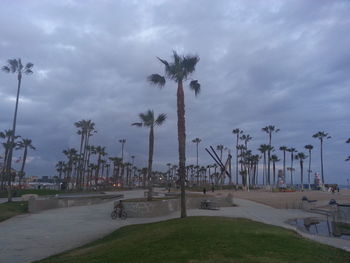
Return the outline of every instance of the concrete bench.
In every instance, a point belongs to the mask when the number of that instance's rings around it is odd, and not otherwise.
[[[215,202],[208,200],[203,200],[202,202],[201,200],[200,208],[203,209],[214,210],[218,210],[219,208],[218,209],[218,204]]]
[[[152,192],[152,196],[155,197],[155,196],[159,196],[161,194],[158,192]],[[145,191],[144,193],[144,197],[148,197],[148,191]]]

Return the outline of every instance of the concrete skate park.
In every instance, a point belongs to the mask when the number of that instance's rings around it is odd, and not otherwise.
[[[37,211],[15,217],[0,223],[0,231],[5,238],[0,240],[0,252],[3,262],[29,262],[41,259],[88,243],[104,236],[119,228],[127,225],[148,223],[161,221],[179,217],[179,199],[162,200],[149,202],[123,202],[128,215],[127,220],[112,220],[110,216],[115,201],[121,199],[139,199],[144,197],[145,190],[132,190],[128,191],[108,192],[104,194],[97,194],[90,196],[58,196],[47,199],[49,205],[39,202],[42,206],[38,209],[39,205],[34,206]],[[196,194],[191,198],[187,198],[188,216],[219,216],[239,218],[245,218],[264,223],[278,226],[296,231],[302,236],[324,244],[350,251],[350,240],[309,234],[302,231],[286,221],[297,218],[326,217],[309,209],[280,209],[256,202],[236,197],[235,191],[233,196],[226,192],[219,192],[212,196]],[[199,209],[201,201],[206,199],[220,204],[218,210]],[[156,189],[162,196],[167,192],[163,189]],[[60,208],[57,208],[57,203],[60,203]],[[40,197],[37,201],[43,201]],[[34,203],[35,199],[29,199]]]

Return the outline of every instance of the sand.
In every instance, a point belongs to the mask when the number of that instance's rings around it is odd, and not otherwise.
[[[342,190],[338,193],[333,194],[329,192],[315,191],[291,192],[276,192],[260,191],[252,190],[248,192],[246,191],[239,191],[222,190],[213,192],[215,196],[219,196],[226,195],[230,192],[235,196],[233,197],[249,200],[270,206],[275,208],[286,209],[300,209],[302,201],[301,200],[304,195],[310,200],[317,200],[317,206],[320,207],[327,205],[330,200],[333,199],[342,204],[350,204],[350,190]]]

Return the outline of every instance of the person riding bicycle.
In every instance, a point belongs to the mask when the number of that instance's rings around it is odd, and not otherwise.
[[[122,200],[121,200],[115,205],[115,209],[117,213],[118,211],[118,215],[121,219],[122,213],[123,209],[124,211],[124,206],[122,202]]]

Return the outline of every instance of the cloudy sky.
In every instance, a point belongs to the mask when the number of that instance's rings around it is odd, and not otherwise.
[[[138,120],[138,113],[153,109],[156,114],[165,113],[169,116],[164,126],[156,128],[155,164],[158,169],[166,169],[165,163],[177,163],[176,92],[175,84],[169,81],[162,91],[152,86],[145,80],[151,73],[163,73],[163,69],[156,56],[170,60],[173,49],[182,54],[197,54],[201,59],[192,78],[200,80],[202,91],[198,98],[186,87],[187,162],[195,164],[195,146],[190,140],[200,136],[200,164],[209,164],[210,160],[203,147],[221,144],[233,148],[234,140],[232,129],[239,127],[254,138],[248,145],[254,151],[263,143],[267,143],[267,135],[260,130],[271,123],[282,130],[273,137],[274,147],[285,145],[302,151],[305,144],[314,144],[313,171],[319,171],[319,141],[311,137],[318,131],[324,130],[332,136],[324,145],[325,173],[326,181],[345,184],[350,175],[350,164],[343,161],[350,153],[350,146],[344,143],[350,137],[349,106],[350,88],[350,3],[342,0],[242,1],[139,0],[112,1],[62,0],[58,1],[32,0],[2,0],[0,4],[0,64],[5,65],[8,58],[22,58],[23,62],[34,62],[34,74],[23,78],[17,130],[23,137],[32,139],[38,150],[30,153],[27,175],[55,175],[55,162],[64,159],[62,149],[79,146],[79,138],[73,123],[84,118],[95,121],[98,132],[92,139],[94,145],[106,146],[110,156],[120,155],[121,149],[118,139],[127,138],[126,156],[135,155],[137,166],[146,166],[148,131],[129,125]],[[10,127],[13,116],[16,88],[16,75],[0,73],[0,129],[4,130]]]

